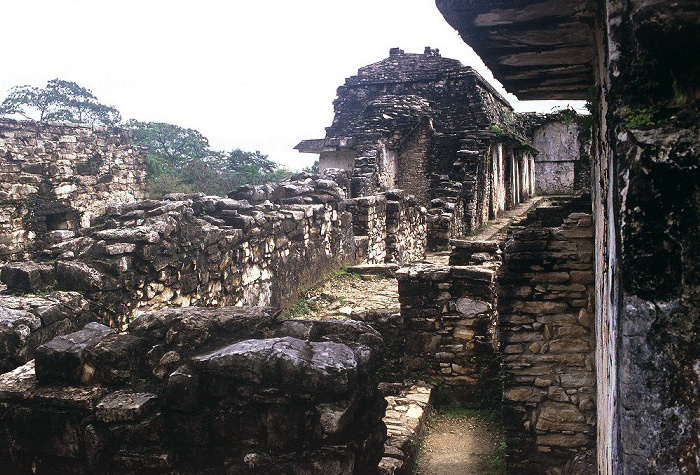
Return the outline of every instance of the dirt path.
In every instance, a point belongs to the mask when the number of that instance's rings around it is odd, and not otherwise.
[[[394,313],[398,313],[400,309],[398,295],[398,282],[393,276],[381,275],[362,275],[346,272],[338,272],[318,287],[308,292],[305,301],[308,308],[302,310],[304,318],[317,318],[344,319],[357,316],[367,311],[380,309]]]
[[[429,426],[428,434],[422,445],[417,466],[416,475],[497,475],[505,474],[501,444],[503,436],[500,424],[476,411],[461,411],[457,413],[434,413]]]

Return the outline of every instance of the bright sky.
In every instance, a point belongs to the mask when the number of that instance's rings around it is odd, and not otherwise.
[[[3,72],[0,76],[0,101],[12,86],[28,84],[43,87],[49,79],[57,78],[72,81],[91,90],[102,103],[115,106],[125,119],[166,122],[198,130],[208,138],[213,149],[224,150],[239,148],[264,151],[274,160],[296,170],[312,163],[316,155],[300,154],[292,149],[301,139],[322,138],[333,117],[332,103],[337,87],[362,66],[387,58],[390,47],[400,47],[408,53],[422,53],[425,46],[439,48],[442,54],[475,68],[511,102],[517,111],[535,110],[545,113],[568,104],[554,101],[520,102],[501,88],[480,60],[445,21],[431,0],[252,0],[121,0],[117,2],[93,0],[23,0],[3,3],[1,36]],[[573,100],[572,107],[581,107],[582,103]]]

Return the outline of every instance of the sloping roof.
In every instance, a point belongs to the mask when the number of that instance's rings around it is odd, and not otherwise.
[[[594,84],[593,62],[595,57],[594,36],[594,26],[596,11],[596,1],[587,0],[436,0],[436,4],[447,21],[476,52],[506,89],[522,99],[587,99],[588,87]]]

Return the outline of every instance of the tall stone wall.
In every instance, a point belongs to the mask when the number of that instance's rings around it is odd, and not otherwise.
[[[386,260],[387,252],[386,248],[387,242],[387,201],[385,195],[381,194],[379,195],[356,198],[348,201],[348,208],[353,217],[352,223],[354,235],[358,238],[363,254],[364,260],[368,263],[382,263]]]
[[[407,137],[403,138],[403,143],[400,149],[401,154],[398,161],[400,165],[398,170],[397,187],[403,190],[407,193],[413,194],[420,205],[427,206],[430,200],[430,196],[429,181],[425,178],[428,176],[429,164],[429,152],[432,138],[430,127],[423,126],[418,128],[415,132]]]
[[[592,190],[596,225],[596,315],[598,328],[598,355],[599,469],[601,473],[697,473],[700,434],[697,366],[700,349],[695,335],[700,325],[697,245],[700,232],[697,218],[700,207],[697,164],[700,156],[697,92],[698,69],[687,65],[698,64],[698,53],[687,45],[700,41],[697,27],[700,11],[696,2],[660,2],[652,4],[608,1],[596,30],[598,60],[596,73],[594,153]]]
[[[386,255],[385,262],[402,264],[423,259],[425,255],[427,240],[426,209],[416,199],[413,195],[406,194],[403,190],[392,190],[386,193],[387,200],[386,215]]]
[[[97,130],[84,126],[49,124],[0,118],[0,259],[6,261],[31,257],[43,247],[71,236],[80,228],[89,226],[91,219],[102,214],[109,203],[125,203],[146,198],[147,192],[145,150],[130,147],[128,131],[116,128]]]
[[[382,340],[369,326],[353,322],[285,322],[270,339],[264,334],[274,327],[275,309],[230,307],[211,309],[169,309],[143,315],[131,324],[128,333],[119,333],[94,322],[75,333],[52,340],[38,349],[36,360],[0,377],[0,416],[3,421],[0,449],[0,469],[5,473],[240,473],[302,474],[331,473],[347,475],[373,473],[382,457],[386,428],[382,420],[386,402],[379,391],[376,370],[381,361]]]
[[[530,217],[536,221],[526,226],[514,226],[504,249],[504,261],[498,281],[498,305],[500,342],[504,374],[503,411],[507,434],[507,461],[512,470],[523,470],[529,473],[543,473],[548,470],[558,474],[587,453],[593,458],[596,436],[596,397],[594,303],[593,225],[591,213],[581,212],[567,213],[567,207],[540,208]],[[561,226],[552,227],[552,222],[560,222],[562,212],[568,215]]]

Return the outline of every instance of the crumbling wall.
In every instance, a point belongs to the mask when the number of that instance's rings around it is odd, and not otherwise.
[[[413,261],[421,260],[425,255],[427,239],[426,210],[420,204],[413,195],[409,195],[402,190],[392,190],[386,193],[387,202],[386,209],[386,255],[385,262],[403,264]]]
[[[424,212],[410,196],[405,196],[398,190],[391,195],[389,221],[387,217],[387,199],[385,195],[345,201],[345,191],[336,181],[307,175],[297,180],[240,189],[230,194],[238,199],[200,195],[171,195],[164,201],[150,200],[108,207],[106,214],[92,227],[82,231],[81,235],[45,250],[46,257],[54,260],[43,285],[56,285],[60,288],[83,291],[111,317],[114,325],[120,326],[143,310],[166,306],[269,305],[287,306],[296,300],[301,290],[342,265],[355,263],[362,259],[382,263],[392,258],[402,262],[421,257],[425,249]],[[357,243],[352,229],[367,236]],[[387,241],[392,251],[387,255]]]
[[[504,250],[504,261],[498,280],[499,337],[504,371],[503,418],[507,432],[507,459],[510,469],[542,474],[548,470],[563,470],[574,458],[595,448],[596,432],[596,396],[594,312],[593,223],[591,213],[575,212],[568,215],[561,226],[551,227],[552,221],[561,222],[559,218],[566,207],[557,206],[549,208],[540,208],[530,216],[537,220],[526,226],[513,226]]]
[[[429,379],[439,386],[439,396],[443,402],[458,402],[470,405],[478,405],[500,399],[500,384],[498,380],[498,361],[495,355],[493,328],[496,316],[495,270],[490,266],[444,266],[420,264],[400,269],[397,273],[404,338],[403,363],[409,371]]]
[[[36,360],[0,377],[0,411],[4,429],[1,434],[0,469],[6,473],[40,472],[83,473],[239,473],[360,474],[373,472],[382,458],[386,428],[381,420],[386,403],[377,387],[376,369],[381,360],[381,337],[369,327],[358,323],[286,321],[271,339],[263,334],[277,312],[269,308],[228,308],[208,309],[170,309],[143,315],[132,323],[128,333],[118,334],[104,326],[92,323],[76,333],[57,338],[39,348]]]
[[[264,203],[255,205],[246,200],[197,195],[176,195],[165,201],[146,201],[110,207],[97,225],[85,231],[83,236],[58,244],[47,251],[48,256],[56,259],[56,279],[58,287],[82,291],[123,320],[137,314],[140,308],[159,308],[164,306],[259,305],[285,305],[295,300],[301,287],[313,284],[318,278],[345,263],[355,263],[355,244],[352,232],[352,217],[345,207],[342,191],[334,181],[308,178],[294,184],[290,182],[237,191],[238,195]],[[291,204],[264,204],[270,198]]]
[[[98,320],[98,315],[91,311],[88,301],[77,292],[53,292],[43,295],[34,295],[18,296],[4,295],[0,296],[0,373],[4,373],[24,364],[33,359],[36,348],[57,336],[76,331],[88,322]]]
[[[116,128],[98,130],[85,126],[49,124],[0,118],[0,259],[5,261],[30,258],[44,247],[72,236],[79,228],[89,226],[92,218],[101,215],[109,203],[130,202],[147,197],[145,150],[130,147],[128,131]]]

